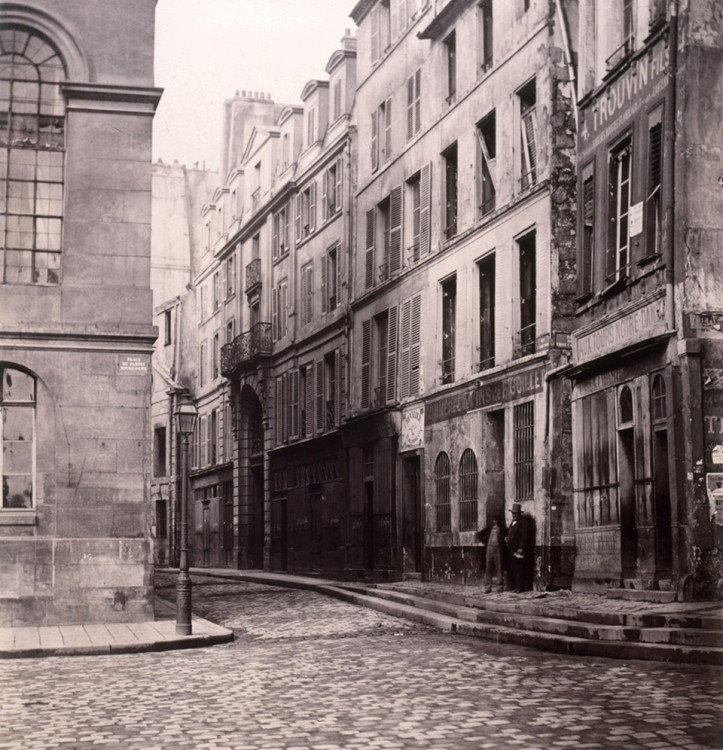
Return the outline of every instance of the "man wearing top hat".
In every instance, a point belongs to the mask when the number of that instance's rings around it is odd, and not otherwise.
[[[513,586],[513,590],[517,593],[531,589],[534,558],[535,534],[534,519],[527,514],[523,513],[521,503],[515,502],[512,507],[512,521],[508,530],[507,543]]]

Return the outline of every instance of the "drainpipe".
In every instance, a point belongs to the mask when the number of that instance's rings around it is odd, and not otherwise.
[[[669,331],[675,330],[674,297],[674,218],[675,200],[674,181],[675,177],[676,105],[676,84],[678,33],[678,0],[669,0],[669,34],[668,55],[669,59],[665,124],[666,149],[668,158],[664,160],[663,189],[666,202],[665,213],[666,240],[664,250],[664,272],[666,296],[666,326]]]

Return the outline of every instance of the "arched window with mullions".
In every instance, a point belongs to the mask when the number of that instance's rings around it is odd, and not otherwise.
[[[0,440],[2,444],[0,455],[0,473],[2,477],[2,508],[32,508],[34,504],[35,442],[36,382],[33,376],[8,364],[0,363],[0,379],[2,386],[0,393],[0,409],[2,416],[0,423]]]
[[[435,474],[436,496],[435,500],[436,526],[436,532],[451,531],[451,504],[450,481],[450,460],[448,455],[443,451],[438,454],[435,464]]]
[[[471,449],[466,448],[461,456],[459,467],[459,485],[460,515],[459,527],[460,531],[467,531],[476,529],[478,524],[478,466],[475,454]]]
[[[60,84],[66,77],[66,70],[58,52],[48,39],[33,30],[18,26],[6,26],[0,30],[0,247],[1,281],[5,284],[25,284],[54,285],[59,283],[64,179],[65,117]]]

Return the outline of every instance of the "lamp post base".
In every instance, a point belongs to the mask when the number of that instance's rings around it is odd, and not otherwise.
[[[191,616],[191,580],[187,572],[181,571],[177,582],[176,591],[177,596],[176,599],[176,635],[189,635],[192,633]]]

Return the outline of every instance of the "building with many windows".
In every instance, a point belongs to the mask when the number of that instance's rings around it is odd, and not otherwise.
[[[574,333],[572,339],[573,458],[576,561],[574,587],[581,589],[615,586],[677,590],[680,598],[720,591],[721,511],[715,506],[723,492],[723,451],[720,426],[723,382],[721,364],[721,221],[714,194],[718,189],[722,139],[720,116],[723,29],[714,2],[625,0],[612,3],[580,0],[577,289]]]
[[[568,26],[577,20],[564,3],[516,0],[512,2],[360,0],[351,14],[359,28],[356,116],[358,131],[357,225],[352,292],[352,370],[360,375],[352,381],[349,416],[343,428],[349,456],[349,512],[363,530],[365,569],[381,577],[420,572],[427,578],[469,580],[481,574],[481,558],[476,533],[494,516],[507,515],[516,501],[536,520],[536,570],[541,583],[569,584],[572,574],[573,518],[569,498],[570,413],[569,386],[557,373],[568,361],[574,279],[575,108]]]
[[[161,91],[153,87],[154,0],[130,0],[124,4],[102,1],[93,3],[21,2],[3,4],[0,26],[0,194],[0,373],[2,506],[0,510],[3,561],[0,570],[0,622],[12,626],[153,619],[153,590],[148,466],[151,351],[154,338],[150,282],[151,122]]]

